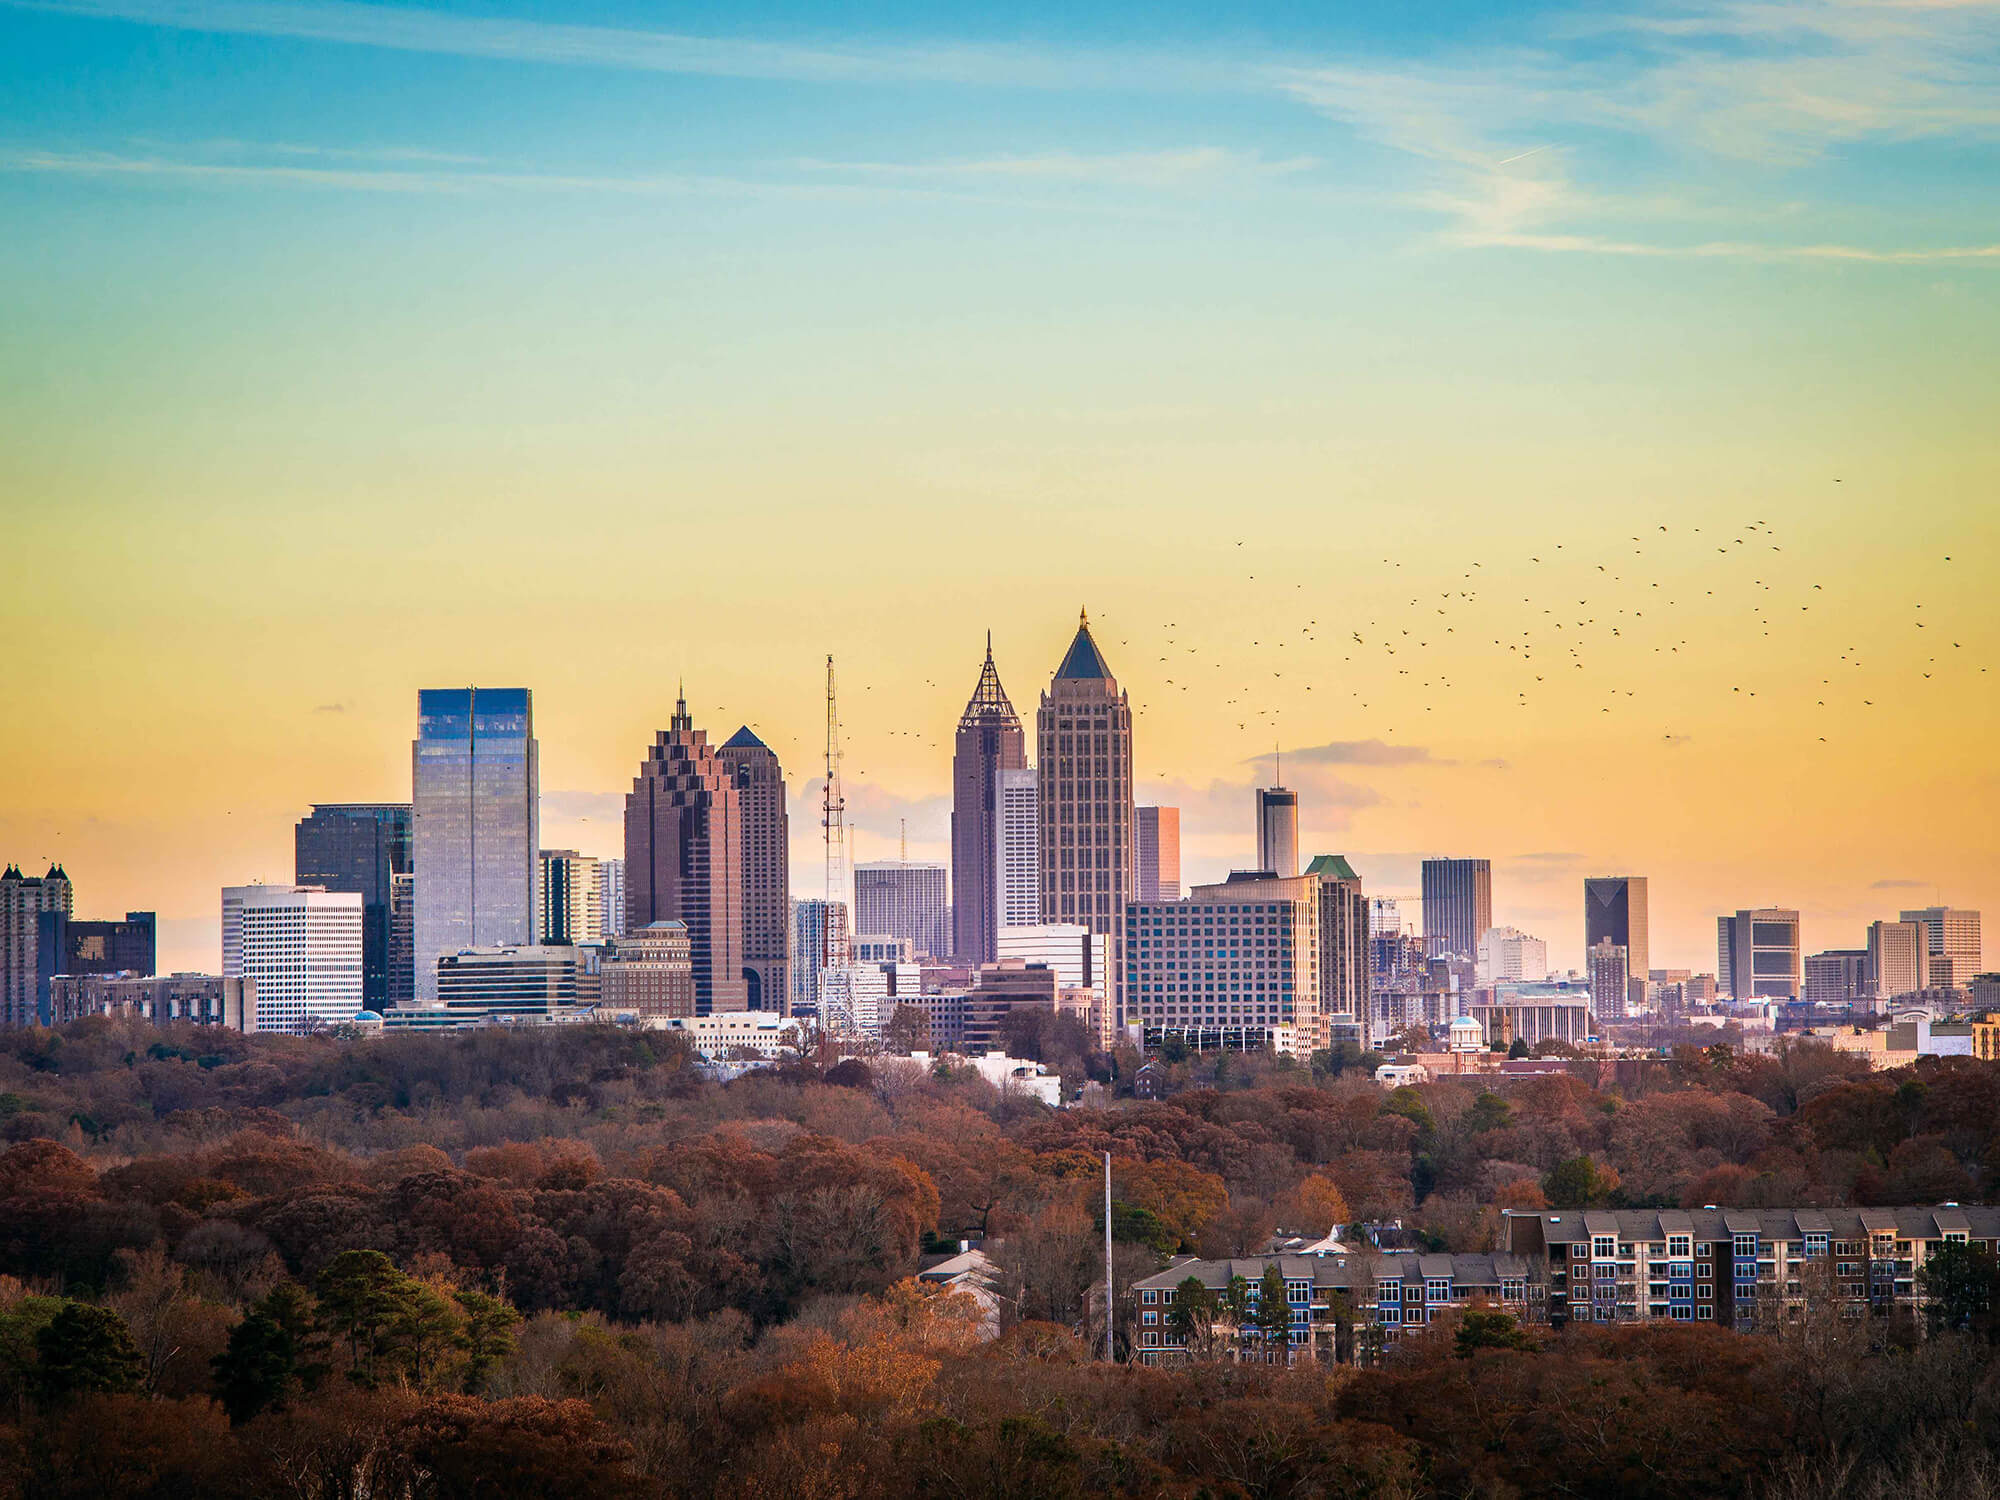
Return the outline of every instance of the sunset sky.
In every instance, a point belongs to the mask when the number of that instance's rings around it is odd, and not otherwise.
[[[290,878],[292,825],[312,801],[407,800],[418,688],[473,683],[535,690],[546,844],[618,854],[621,795],[683,677],[694,716],[718,741],[747,720],[780,752],[794,783],[795,888],[815,894],[824,655],[837,657],[858,857],[945,857],[950,736],[991,629],[1003,682],[1027,718],[1083,608],[1136,707],[1140,799],[1184,806],[1190,879],[1252,860],[1250,789],[1281,742],[1308,852],[1345,851],[1375,892],[1411,896],[1424,854],[1491,857],[1497,917],[1544,937],[1557,964],[1580,963],[1584,875],[1649,875],[1655,965],[1714,968],[1716,913],[1758,903],[1801,907],[1808,949],[1859,945],[1865,921],[1933,900],[2000,911],[2000,3],[1229,6],[381,5],[235,0],[0,0],[0,861],[67,866],[84,917],[158,909],[164,967],[216,970],[219,886]]]

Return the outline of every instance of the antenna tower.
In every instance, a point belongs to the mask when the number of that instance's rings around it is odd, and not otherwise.
[[[829,655],[826,662],[826,734],[822,824],[825,855],[825,899],[830,910],[833,903],[844,900],[843,858],[845,849],[844,803],[839,774],[840,752],[833,657]]]

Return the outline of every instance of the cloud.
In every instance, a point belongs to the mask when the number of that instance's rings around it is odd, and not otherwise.
[[[312,712],[318,714],[344,714],[348,709],[348,705],[344,702],[334,702],[317,705]]]
[[[1066,151],[926,163],[848,162],[806,159],[798,164],[809,172],[840,173],[895,180],[1007,180],[1046,183],[1107,184],[1164,187],[1223,177],[1229,178],[1286,176],[1309,170],[1319,164],[1312,157],[1266,158],[1260,153],[1208,146],[1094,155]]]
[[[583,821],[619,822],[623,819],[625,797],[622,792],[559,789],[553,790],[543,789],[540,798],[540,810],[544,819]]]
[[[1932,882],[1910,879],[1883,879],[1872,882],[1869,888],[1875,890],[1928,889],[1932,887]]]
[[[1552,868],[1576,866],[1593,862],[1591,855],[1575,851],[1546,851],[1516,854],[1512,858],[1513,862]]]
[[[1391,745],[1379,739],[1338,741],[1283,752],[1283,759],[1305,765],[1329,765],[1390,766],[1415,764],[1452,765],[1457,762],[1435,758],[1427,747],[1412,745]],[[1245,764],[1271,760],[1270,754],[1246,758]]]

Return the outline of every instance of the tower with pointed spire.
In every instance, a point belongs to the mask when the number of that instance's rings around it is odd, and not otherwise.
[[[679,695],[668,729],[658,733],[627,797],[625,811],[626,930],[631,933],[659,921],[680,921],[688,927],[698,1015],[746,1009],[742,802],[735,773],[692,722],[683,693]]]
[[[962,964],[991,963],[997,958],[997,931],[1002,922],[999,843],[1003,773],[1024,771],[1027,766],[1024,729],[998,677],[989,631],[985,657],[975,688],[957,726],[952,767],[951,868],[953,955]]]
[[[790,899],[787,796],[783,770],[775,753],[745,724],[719,749],[718,756],[734,777],[741,814],[741,871],[744,938],[743,967],[747,1009],[789,1013]]]
[[[60,970],[50,962],[57,950],[44,951],[44,946],[56,944],[57,930],[73,913],[72,885],[60,864],[52,864],[45,876],[31,878],[11,862],[0,875],[0,1026],[29,1026],[41,1021],[40,992],[46,982],[42,975]]]
[[[1043,922],[1079,924],[1107,936],[1117,1024],[1122,1030],[1126,1017],[1122,939],[1125,908],[1134,893],[1133,733],[1131,708],[1091,634],[1086,613],[1080,612],[1078,630],[1037,710],[1038,798],[1041,828],[1039,863]]]

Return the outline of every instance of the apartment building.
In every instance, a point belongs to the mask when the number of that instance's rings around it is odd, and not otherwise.
[[[1944,1242],[2000,1245],[2000,1206],[1944,1204],[1935,1207],[1558,1211],[1508,1211],[1503,1219],[1502,1247],[1534,1264],[1546,1278],[1550,1322],[1663,1320],[1718,1323],[1746,1331],[1774,1313],[1793,1316],[1812,1298],[1832,1298],[1853,1316],[1918,1311],[1918,1273],[1931,1249]]]
[[[1546,1289],[1532,1260],[1516,1254],[1423,1254],[1408,1252],[1287,1254],[1212,1260],[1178,1256],[1166,1269],[1134,1284],[1138,1305],[1135,1356],[1148,1365],[1189,1357],[1188,1339],[1170,1318],[1177,1289],[1191,1277],[1200,1282],[1219,1308],[1211,1335],[1218,1351],[1233,1359],[1275,1362],[1282,1354],[1256,1329],[1254,1315],[1236,1321],[1225,1307],[1232,1283],[1241,1280],[1240,1294],[1251,1314],[1258,1305],[1267,1268],[1276,1265],[1284,1277],[1292,1321],[1282,1355],[1286,1362],[1367,1363],[1409,1331],[1477,1301],[1512,1313],[1524,1323],[1546,1322]]]

